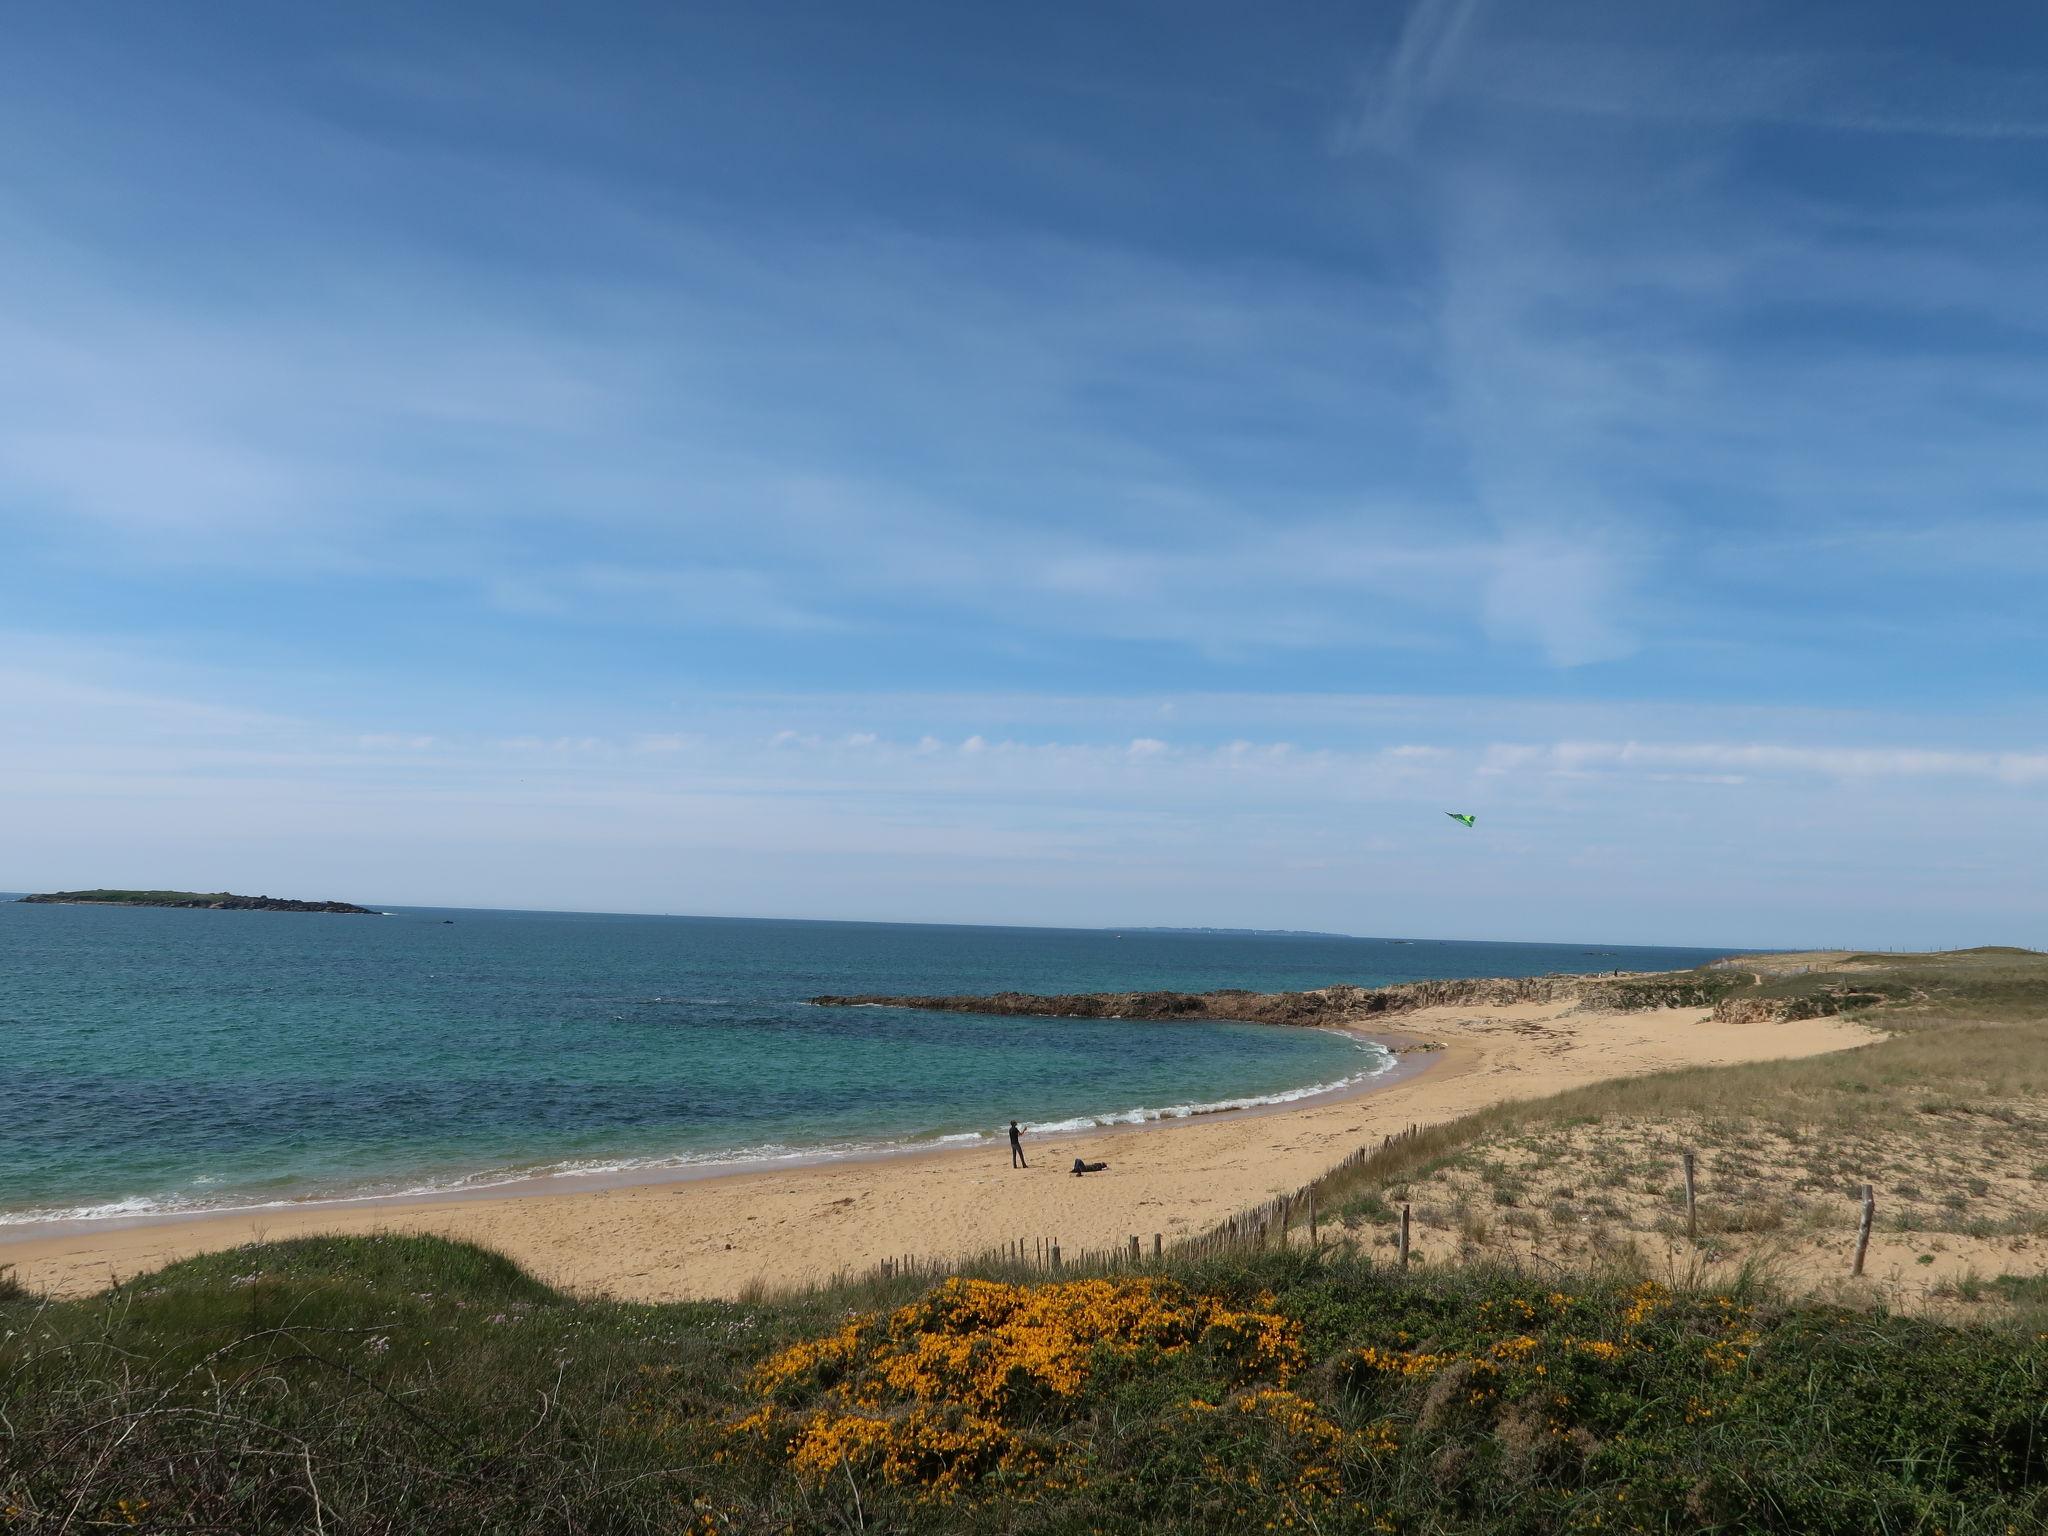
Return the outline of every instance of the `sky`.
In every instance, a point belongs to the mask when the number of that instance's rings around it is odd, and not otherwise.
[[[168,886],[401,903],[985,923],[1292,927],[1383,935],[1763,946],[2048,943],[2048,11],[2021,5],[1674,3],[1088,4],[119,4],[78,0],[14,14],[0,59],[0,887]]]

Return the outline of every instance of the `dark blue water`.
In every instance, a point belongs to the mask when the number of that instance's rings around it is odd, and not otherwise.
[[[1608,968],[1659,969],[1696,964],[1714,951],[953,927],[401,909],[386,917],[0,905],[0,1221],[459,1186],[522,1174],[758,1159],[991,1135],[1013,1115],[1036,1127],[1183,1114],[1221,1105],[1279,1100],[1383,1068],[1385,1054],[1339,1034],[1241,1025],[1014,1019],[804,1005],[814,993],[1259,989]]]

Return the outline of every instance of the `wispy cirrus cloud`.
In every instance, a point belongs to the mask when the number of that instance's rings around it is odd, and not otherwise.
[[[1607,116],[1653,121],[1797,126],[1847,133],[1985,140],[2037,140],[2048,136],[2048,71],[2028,67],[1967,65],[1921,53],[1855,51],[1805,52],[1612,48],[1582,39],[1571,45],[1523,41],[1471,62],[1465,88],[1494,100],[1569,115]]]
[[[1747,9],[1458,1],[1294,14],[1269,27],[1030,27],[989,9],[872,9],[860,26],[687,6],[352,21],[224,4],[105,30],[56,9],[22,20],[0,127],[0,617],[72,646],[10,648],[13,802],[37,807],[22,857],[147,856],[142,882],[278,880],[265,857],[364,881],[461,878],[449,898],[909,915],[1385,926],[1369,903],[1507,934],[1530,912],[1699,937],[1730,914],[1779,941],[1798,912],[1854,901],[1904,935],[1913,901],[2022,929],[2038,780],[2048,219],[2033,66],[2048,24],[2014,13],[1992,29],[1898,4]],[[1895,901],[1865,832],[1877,822],[1917,879]],[[1444,842],[1443,803],[1481,811],[1485,836]]]
[[[1418,117],[1455,76],[1468,36],[1480,14],[1483,0],[1414,0],[1384,64],[1368,73],[1358,89],[1359,99],[1351,116],[1340,125],[1335,141],[1341,152],[1367,149],[1398,150],[1406,147]]]

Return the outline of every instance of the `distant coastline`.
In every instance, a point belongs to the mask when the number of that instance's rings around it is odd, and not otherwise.
[[[374,910],[341,901],[304,901],[266,896],[244,896],[226,892],[208,893],[155,890],[92,889],[27,895],[18,899],[25,904],[136,906],[219,910],[330,913],[368,915],[382,915]]]
[[[1359,936],[1339,933],[1308,930],[1197,926],[1136,926],[1102,930],[1113,933],[1174,934],[1190,934],[1232,937],[1275,937],[1347,940],[1358,940]]]

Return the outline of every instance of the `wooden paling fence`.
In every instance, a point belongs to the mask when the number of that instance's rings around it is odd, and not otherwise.
[[[934,1281],[968,1271],[1045,1277],[1135,1270],[1164,1264],[1168,1258],[1197,1258],[1232,1252],[1287,1247],[1295,1230],[1304,1230],[1309,1247],[1318,1249],[1323,1243],[1319,1194],[1327,1198],[1330,1186],[1381,1160],[1391,1161],[1429,1127],[1414,1124],[1357,1148],[1317,1178],[1293,1191],[1232,1215],[1203,1232],[1168,1242],[1163,1233],[1153,1233],[1148,1244],[1132,1233],[1124,1244],[1064,1251],[1057,1236],[1020,1237],[965,1258],[945,1259],[907,1254],[884,1259],[861,1275],[842,1273],[841,1279]],[[1862,1276],[1877,1209],[1872,1184],[1861,1185],[1851,1276]],[[1697,1245],[1699,1238],[1698,1156],[1686,1148],[1681,1157],[1687,1240]],[[1395,1240],[1400,1268],[1411,1263],[1412,1206],[1400,1204]]]
[[[1353,1150],[1329,1170],[1292,1193],[1279,1195],[1264,1204],[1236,1214],[1204,1233],[1179,1241],[1175,1246],[1176,1253],[1197,1256],[1243,1248],[1261,1249],[1287,1245],[1292,1228],[1305,1226],[1311,1246],[1321,1242],[1317,1196],[1333,1182],[1401,1149],[1425,1128],[1412,1123],[1402,1131],[1385,1135],[1377,1145],[1368,1143]]]
[[[1168,1242],[1163,1233],[1153,1232],[1148,1246],[1138,1234],[1130,1234],[1125,1243],[1111,1247],[1064,1250],[1056,1236],[1018,1238],[966,1258],[943,1259],[906,1254],[885,1258],[861,1274],[843,1273],[840,1278],[865,1281],[934,1280],[969,1271],[1001,1273],[1018,1272],[1035,1276],[1122,1271],[1163,1264],[1169,1258],[1199,1257],[1240,1249],[1260,1250],[1289,1243],[1291,1229],[1305,1226],[1311,1246],[1322,1242],[1316,1192],[1330,1180],[1344,1176],[1416,1137],[1424,1127],[1415,1124],[1355,1149],[1318,1178],[1294,1191],[1232,1216],[1205,1232]],[[1407,1213],[1403,1207],[1402,1252],[1406,1264]]]

